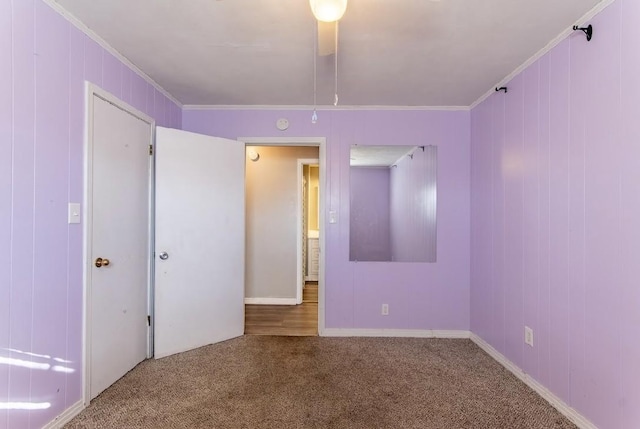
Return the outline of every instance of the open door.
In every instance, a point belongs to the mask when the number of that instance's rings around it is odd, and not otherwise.
[[[245,147],[241,142],[191,133],[179,130],[156,127],[155,297],[154,331],[155,357],[159,358],[239,336],[244,333],[245,206]]]

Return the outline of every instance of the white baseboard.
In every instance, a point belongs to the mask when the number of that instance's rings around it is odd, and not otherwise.
[[[296,298],[244,298],[244,303],[254,305],[297,305],[298,303]]]
[[[326,328],[319,333],[320,336],[329,337],[398,337],[421,338],[439,338],[462,339],[466,339],[470,338],[470,331],[460,330],[424,330],[402,329],[352,329]]]
[[[83,411],[85,407],[82,399],[81,399],[62,413],[55,418],[43,427],[42,429],[57,429],[62,428],[65,424],[69,422],[76,416]]]
[[[527,385],[535,391],[561,413],[577,426],[581,429],[599,429],[592,423],[575,409],[571,407],[548,389],[530,376],[476,334],[471,333],[470,339],[483,350]]]

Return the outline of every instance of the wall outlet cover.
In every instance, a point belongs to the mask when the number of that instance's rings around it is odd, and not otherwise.
[[[532,347],[533,347],[534,343],[534,336],[533,331],[530,327],[526,326],[525,327],[525,343]]]

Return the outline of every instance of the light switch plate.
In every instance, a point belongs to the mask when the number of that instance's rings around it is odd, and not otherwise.
[[[71,224],[77,224],[81,223],[81,204],[79,203],[69,203],[68,208],[68,223]]]
[[[329,214],[329,222],[330,224],[334,224],[337,223],[337,212],[335,211],[330,211]]]

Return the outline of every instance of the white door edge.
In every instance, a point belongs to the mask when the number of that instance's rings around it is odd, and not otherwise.
[[[154,119],[113,95],[92,83],[85,80],[85,115],[84,122],[83,197],[83,263],[83,339],[82,343],[83,355],[83,389],[82,394],[84,407],[88,406],[90,400],[91,366],[91,317],[90,308],[92,285],[91,252],[93,241],[92,233],[93,221],[91,208],[93,203],[91,190],[93,186],[92,180],[93,170],[93,137],[94,97],[98,97],[125,111],[150,125],[152,131],[150,137],[149,145],[153,144],[153,132],[155,125]],[[148,328],[148,346],[147,355],[149,358],[152,354],[151,330]],[[153,288],[151,271],[149,271],[148,280],[148,294],[151,298],[151,292]],[[148,257],[150,270],[151,266],[151,251],[153,238],[150,234],[150,241],[148,245],[149,253]],[[152,172],[153,168],[152,161],[149,175],[150,187],[150,194],[153,192]],[[150,195],[149,213],[150,229],[152,209]]]
[[[147,337],[147,359],[154,357],[154,330],[155,326],[154,322],[155,285],[155,259],[154,255],[155,247],[155,176],[156,156],[155,158],[156,149],[156,128],[154,118],[149,118],[151,121],[151,140],[150,145],[152,152],[149,168],[149,192],[148,235],[149,239],[148,248],[148,268],[149,278],[147,294],[147,312],[149,319]]]
[[[301,304],[303,299],[303,288],[304,284],[302,268],[303,267],[302,254],[303,239],[304,234],[303,227],[303,193],[302,189],[303,185],[303,165],[315,165],[319,164],[319,159],[299,159],[297,161],[297,226],[297,281],[296,283],[297,287],[296,300],[297,304]]]
[[[311,146],[319,147],[319,155],[318,159],[319,167],[319,190],[322,197],[320,200],[320,216],[319,221],[320,225],[319,238],[320,254],[318,280],[318,333],[320,336],[325,329],[325,290],[324,286],[325,282],[325,233],[327,226],[325,222],[325,215],[326,201],[329,194],[325,192],[326,184],[326,167],[327,163],[326,154],[326,137],[238,137],[237,140],[242,142],[247,146],[257,146],[261,145],[270,146]]]

